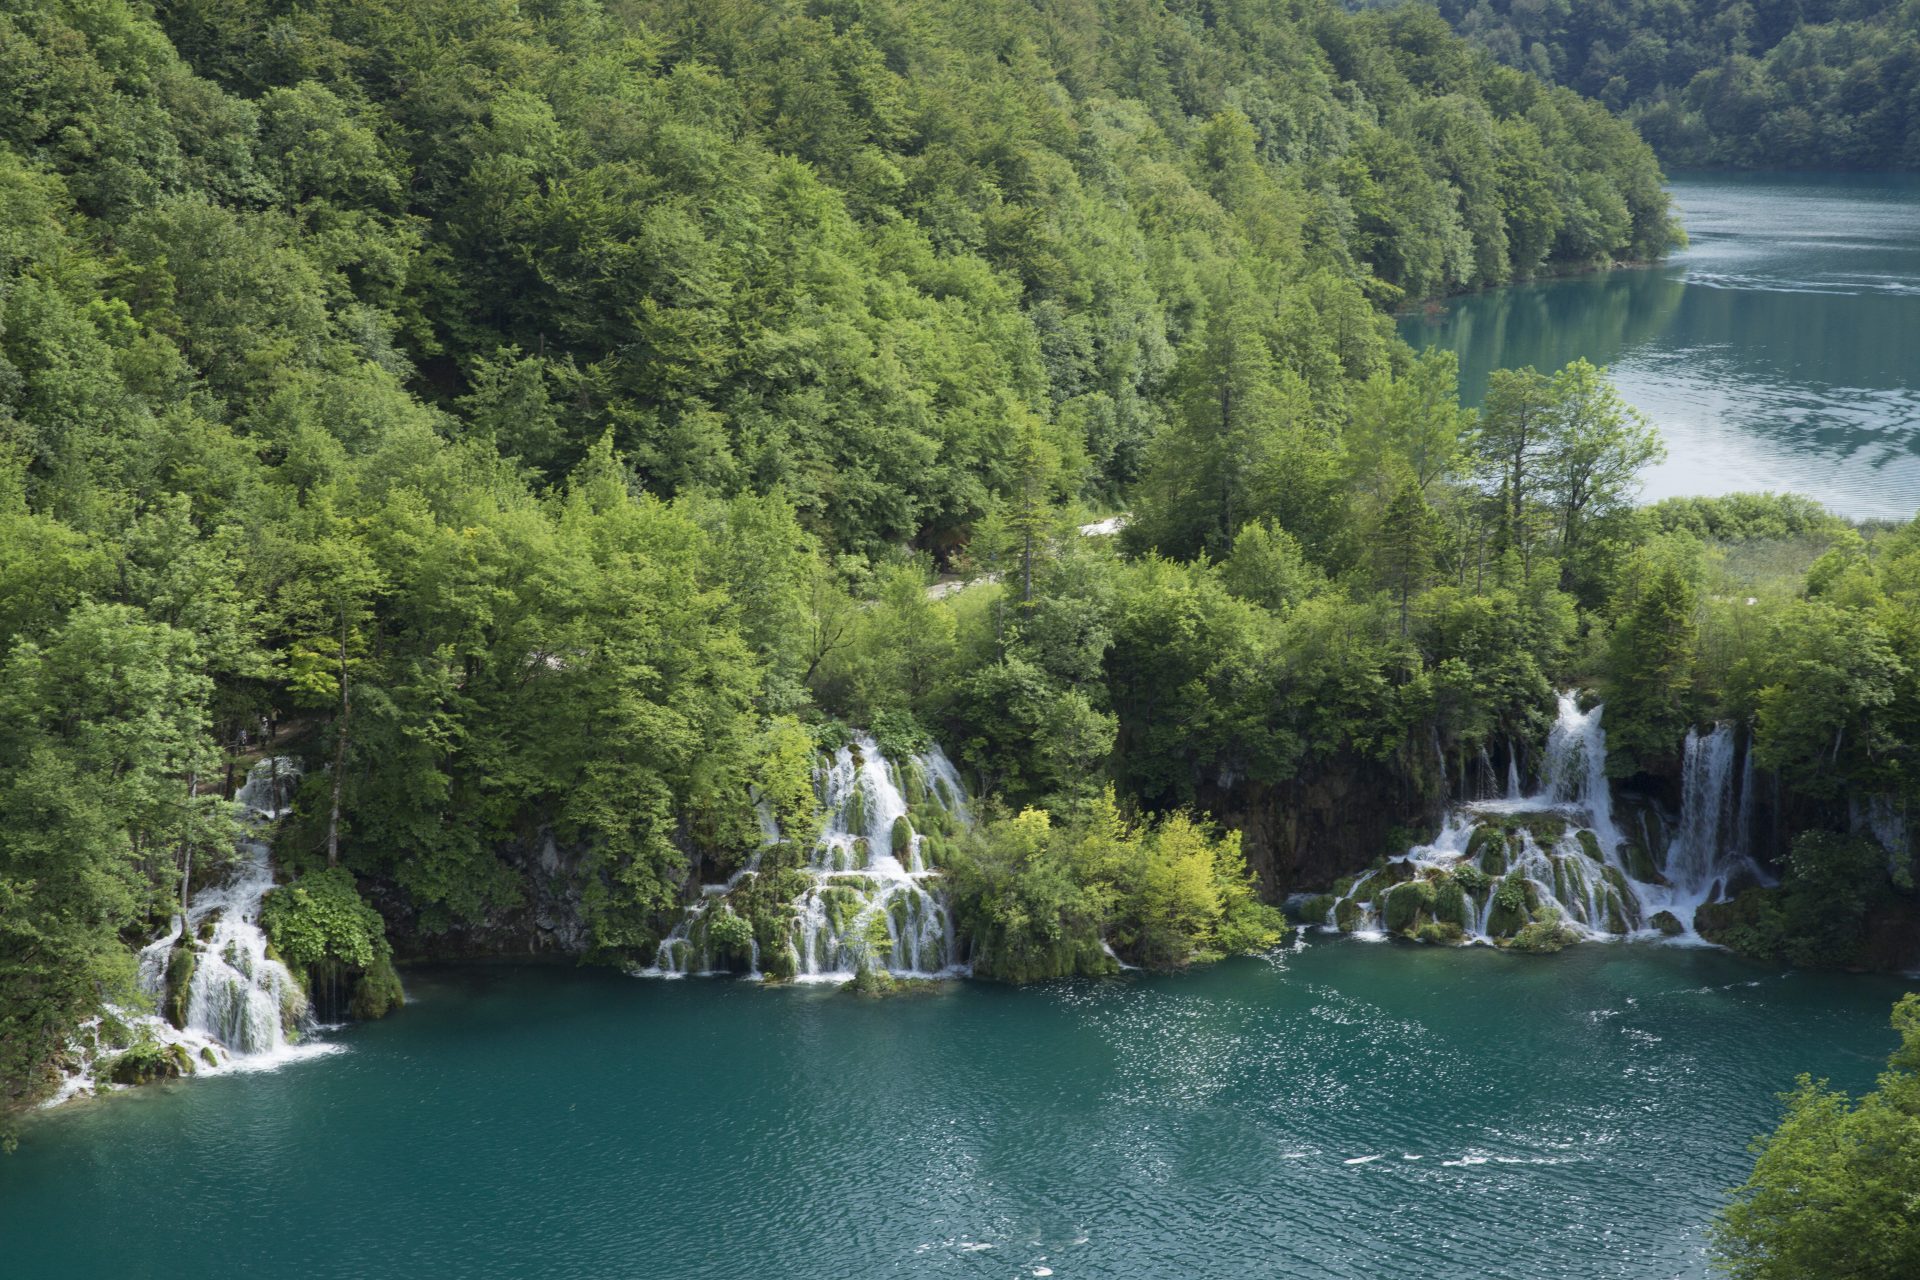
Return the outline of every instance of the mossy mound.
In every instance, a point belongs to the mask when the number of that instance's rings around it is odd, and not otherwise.
[[[844,985],[843,989],[860,996],[872,998],[894,995],[899,985],[892,975],[883,969],[862,964],[852,979]]]
[[[194,1073],[193,1061],[185,1046],[146,1041],[131,1047],[106,1064],[101,1074],[114,1083],[124,1085],[141,1085],[162,1079],[177,1078]]]
[[[1386,928],[1392,932],[1410,935],[1424,919],[1430,919],[1436,895],[1433,883],[1425,880],[1409,880],[1395,886],[1384,895],[1384,918]]]
[[[1653,915],[1648,923],[1663,934],[1670,937],[1677,936],[1685,933],[1685,925],[1671,912],[1663,910]]]
[[[382,1018],[405,1004],[405,993],[398,975],[388,957],[380,956],[360,977],[354,986],[349,1002],[349,1012],[354,1019],[371,1020]]]
[[[1508,835],[1504,827],[1496,824],[1483,824],[1475,830],[1469,840],[1466,858],[1475,863],[1488,875],[1496,878],[1505,874],[1509,863]]]
[[[193,941],[183,936],[170,954],[165,975],[165,992],[162,1013],[168,1023],[177,1029],[184,1030],[186,1026],[192,979],[197,965],[197,950]]]
[[[1537,903],[1537,889],[1516,871],[1503,878],[1494,892],[1494,901],[1488,917],[1487,932],[1495,938],[1510,938],[1516,935],[1531,921],[1533,911]]]
[[[1294,909],[1297,921],[1306,924],[1323,924],[1334,910],[1338,900],[1333,894],[1322,894],[1303,901]]]
[[[1620,851],[1621,858],[1633,880],[1650,884],[1665,884],[1665,878],[1661,875],[1645,845],[1635,841],[1630,840],[1623,842]]]
[[[1415,934],[1416,940],[1433,945],[1458,946],[1466,942],[1465,931],[1460,925],[1445,921],[1431,921],[1421,926]]]
[[[1580,941],[1582,936],[1578,930],[1555,917],[1531,922],[1520,929],[1511,940],[1503,944],[1512,950],[1532,954],[1552,954]]]
[[[1467,895],[1457,876],[1449,874],[1436,879],[1432,910],[1433,921],[1463,929],[1468,921]]]
[[[1451,876],[1467,896],[1476,900],[1481,900],[1492,885],[1494,878],[1481,868],[1471,862],[1463,861],[1451,869]]]

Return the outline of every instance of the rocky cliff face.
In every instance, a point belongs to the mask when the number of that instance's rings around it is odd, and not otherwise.
[[[1416,833],[1437,823],[1445,795],[1438,777],[1416,777],[1407,770],[1366,760],[1341,760],[1312,775],[1274,786],[1248,785],[1201,788],[1199,802],[1223,825],[1241,830],[1248,862],[1266,899],[1277,902],[1290,893],[1319,888],[1382,857],[1403,853]]]
[[[366,882],[368,898],[387,921],[388,936],[398,958],[404,961],[458,959],[510,955],[579,956],[589,950],[591,938],[580,907],[579,867],[584,849],[558,843],[550,830],[542,829],[529,839],[508,842],[497,850],[500,860],[518,874],[525,898],[519,906],[498,912],[481,922],[460,922],[444,929],[431,928],[405,892],[390,882]]]

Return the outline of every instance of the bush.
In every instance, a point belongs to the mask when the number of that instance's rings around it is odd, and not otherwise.
[[[278,956],[311,992],[335,986],[340,978],[356,977],[348,1008],[379,1009],[378,1017],[403,1002],[382,917],[360,898],[352,873],[341,866],[312,871],[266,895],[262,905],[261,925]]]
[[[1732,902],[1703,906],[1694,923],[1702,935],[1751,958],[1810,967],[1842,967],[1859,962],[1863,941],[1863,923],[1872,905],[1893,896],[1884,853],[1873,841],[1816,830],[1796,837],[1787,856],[1779,888],[1749,888]]]
[[[1788,1110],[1774,1134],[1755,1143],[1756,1163],[1752,1173],[1711,1233],[1719,1269],[1736,1280],[1791,1280],[1798,1277],[1850,1277],[1854,1280],[1906,1280],[1920,1273],[1920,1217],[1913,1213],[1914,1188],[1920,1184],[1920,996],[1908,994],[1895,1006],[1892,1021],[1902,1040],[1873,1091],[1855,1103],[1803,1074],[1786,1100]]]

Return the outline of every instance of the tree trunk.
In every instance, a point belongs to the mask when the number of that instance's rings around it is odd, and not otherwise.
[[[330,812],[327,837],[327,864],[330,868],[338,865],[339,832],[344,780],[344,768],[349,736],[351,708],[347,649],[348,629],[344,607],[341,613],[341,626],[339,646],[339,683],[341,712],[333,763]]]
[[[1231,490],[1232,480],[1231,446],[1232,433],[1231,420],[1232,387],[1229,381],[1222,384],[1220,401],[1221,417],[1221,441],[1220,458],[1221,480],[1221,538],[1220,556],[1226,556],[1233,542]]]
[[[182,842],[182,867],[179,906],[182,923],[183,938],[185,933],[188,904],[191,863],[192,835],[190,830]],[[188,797],[190,814],[194,794],[197,789],[197,774],[190,772],[188,780]]]
[[[1028,525],[1023,544],[1023,604],[1031,606],[1033,597],[1033,547],[1034,541],[1031,522],[1033,517],[1029,515]]]

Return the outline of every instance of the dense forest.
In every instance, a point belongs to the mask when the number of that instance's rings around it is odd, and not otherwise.
[[[1455,29],[1502,61],[1593,97],[1633,121],[1665,162],[1676,165],[1877,169],[1920,169],[1920,4],[1907,0],[1596,0],[1433,0]]]
[[[800,803],[820,750],[861,725],[892,754],[937,737],[965,772],[984,820],[949,855],[958,916],[992,977],[1075,972],[1114,937],[1130,961],[1174,965],[1273,936],[1272,901],[1373,859],[1431,816],[1452,759],[1543,731],[1561,684],[1604,693],[1627,785],[1666,786],[1687,726],[1718,715],[1754,725],[1756,760],[1779,781],[1771,831],[1791,874],[1726,921],[1749,951],[1863,963],[1872,920],[1912,893],[1909,873],[1848,832],[1850,794],[1902,805],[1920,793],[1920,531],[1849,528],[1807,504],[1773,498],[1635,506],[1634,474],[1661,446],[1592,366],[1502,376],[1479,415],[1460,409],[1450,357],[1410,352],[1393,334],[1392,308],[1460,288],[1661,255],[1678,237],[1649,148],[1602,107],[1475,52],[1428,9],[1352,15],[1332,0],[914,0],[153,4],[5,4],[0,44],[0,1085],[11,1100],[43,1092],[76,1024],[131,989],[134,951],[233,850],[232,786],[262,752],[294,757],[304,781],[274,848],[289,887],[265,918],[287,959],[378,986],[390,953],[547,949],[554,844],[585,955],[644,962],[694,881],[737,869],[761,840],[753,797]],[[1125,508],[1120,537],[1079,536],[1080,523]],[[940,573],[978,581],[930,595]]]

